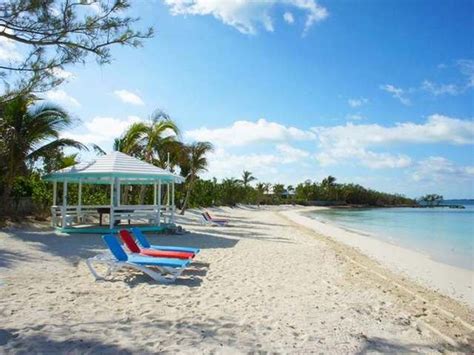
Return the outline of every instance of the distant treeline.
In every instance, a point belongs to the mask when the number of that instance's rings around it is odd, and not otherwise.
[[[221,205],[235,205],[239,203],[258,204],[285,204],[289,203],[305,205],[352,205],[375,206],[417,206],[417,201],[398,194],[390,194],[369,189],[357,184],[342,184],[336,183],[336,178],[329,176],[320,182],[305,181],[294,187],[290,185],[258,183],[254,186],[244,183],[246,179],[225,179],[220,182],[216,180],[197,180],[190,198],[190,207]]]

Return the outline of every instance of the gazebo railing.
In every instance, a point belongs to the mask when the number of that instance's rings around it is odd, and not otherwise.
[[[60,225],[60,221],[62,226],[63,217],[65,221],[64,225],[68,225],[72,223],[75,219],[77,223],[82,222],[84,217],[90,215],[96,215],[98,214],[97,210],[100,208],[109,208],[109,205],[70,205],[65,207],[60,205],[51,206],[52,223],[51,223],[53,227]]]
[[[176,212],[175,206],[163,205],[165,206],[161,206],[161,214],[163,221],[163,223],[174,223],[174,216]]]
[[[160,223],[160,214],[158,208],[152,205],[121,205],[113,208],[113,218],[116,220],[147,220],[148,223],[156,225]]]
[[[167,223],[172,223],[176,211],[174,206],[162,205],[163,206],[143,205],[121,205],[114,208],[114,216],[117,219],[132,219],[143,218],[153,220],[155,220],[154,224],[159,224],[160,222]]]
[[[165,223],[171,223],[174,221],[175,207],[167,205],[158,206],[150,205],[122,205],[114,207],[110,207],[110,205],[70,205],[65,207],[57,205],[51,207],[51,211],[52,219],[51,223],[53,227],[60,226],[67,226],[72,224],[73,222],[80,223],[84,221],[84,217],[91,216],[96,216],[99,214],[98,209],[109,209],[109,218],[113,218],[115,220],[144,220],[151,224],[158,225],[162,222]]]

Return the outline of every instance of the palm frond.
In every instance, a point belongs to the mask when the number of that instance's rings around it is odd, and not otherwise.
[[[75,140],[67,138],[61,138],[50,142],[37,149],[34,150],[27,155],[25,159],[30,159],[34,160],[39,158],[45,155],[53,150],[66,147],[75,148],[80,150],[84,150],[88,151],[87,146]]]
[[[106,155],[105,149],[104,151],[99,145],[93,143],[91,144],[90,145],[90,146],[95,153],[100,156],[105,155]]]

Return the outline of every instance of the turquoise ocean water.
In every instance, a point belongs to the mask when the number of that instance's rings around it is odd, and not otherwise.
[[[393,208],[359,209],[348,210],[336,209],[307,213],[306,215],[317,220],[334,223],[346,229],[358,232],[407,248],[427,254],[433,259],[445,263],[467,269],[474,270],[474,205],[465,205],[466,209],[436,208]]]

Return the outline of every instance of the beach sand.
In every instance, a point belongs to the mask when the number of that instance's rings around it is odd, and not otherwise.
[[[307,217],[300,212],[316,211],[327,208],[323,207],[315,207],[280,212],[287,218],[320,234],[334,239],[354,248],[375,259],[396,273],[401,274],[427,287],[438,291],[474,308],[474,271],[453,266],[431,259],[428,255],[412,250],[366,235]]]
[[[193,266],[174,285],[159,285],[140,273],[128,272],[115,273],[112,281],[95,283],[83,260],[105,250],[99,235],[56,235],[45,225],[32,225],[0,231],[0,353],[56,353],[60,352],[93,353],[211,353],[226,354],[256,352],[312,353],[417,352],[434,353],[440,351],[473,352],[474,319],[472,308],[418,283],[365,255],[355,248],[315,232],[313,226],[297,224],[287,208],[211,208],[214,215],[231,219],[230,226],[223,228],[198,225],[198,211],[190,211],[177,222],[191,233],[180,235],[150,236],[152,243],[196,246],[202,249]]]

